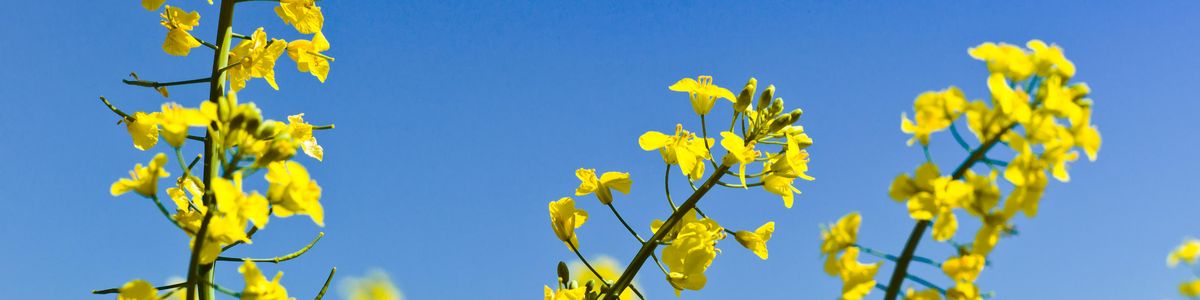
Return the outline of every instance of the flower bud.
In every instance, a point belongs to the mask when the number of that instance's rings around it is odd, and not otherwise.
[[[557,266],[557,272],[560,282],[565,282],[569,281],[570,278],[569,273],[569,269],[565,263],[561,261],[560,261]]]
[[[733,109],[737,112],[743,112],[750,106],[753,99],[756,88],[757,80],[754,78],[750,78],[744,88],[738,96]]]
[[[756,107],[758,110],[762,110],[768,106],[773,98],[774,98],[775,88],[773,85],[769,85],[766,90],[761,93],[760,98],[758,102]]]
[[[266,166],[273,162],[287,160],[291,158],[296,154],[297,146],[289,135],[284,135],[268,142],[265,150],[255,161],[255,166]]]
[[[779,131],[788,125],[793,123],[792,114],[785,114],[777,117],[773,119],[769,125],[768,133],[774,133]]]
[[[775,98],[775,99],[770,105],[770,107],[768,107],[768,114],[769,116],[773,116],[777,115],[781,112],[784,107],[784,104],[782,98]]]
[[[260,126],[255,134],[255,138],[263,140],[266,140],[274,138],[277,135],[287,130],[287,125],[277,121],[271,120],[267,120]]]

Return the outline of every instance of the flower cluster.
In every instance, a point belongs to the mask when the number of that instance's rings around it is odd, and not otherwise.
[[[1191,299],[1200,298],[1200,275],[1198,275],[1197,267],[1198,257],[1200,257],[1200,240],[1193,238],[1188,238],[1180,245],[1168,254],[1167,261],[1168,267],[1174,268],[1178,266],[1182,263],[1187,267],[1191,269],[1191,273],[1193,278],[1184,282],[1179,284],[1179,290],[1180,294]]]
[[[814,180],[808,173],[809,154],[806,149],[814,143],[801,126],[795,125],[801,115],[801,110],[784,111],[784,100],[775,97],[775,86],[769,86],[756,96],[757,80],[752,77],[738,96],[714,83],[711,76],[700,76],[696,79],[685,78],[668,87],[673,91],[687,93],[693,109],[700,119],[701,127],[699,134],[686,130],[682,124],[677,124],[673,134],[649,131],[639,137],[638,144],[644,151],[659,151],[666,167],[666,200],[672,209],[668,218],[651,221],[651,238],[645,239],[622,218],[615,206],[613,191],[630,194],[633,182],[628,172],[605,172],[599,175],[595,169],[579,168],[574,174],[581,181],[575,192],[576,196],[595,195],[600,204],[608,207],[642,247],[624,272],[601,272],[589,266],[590,275],[573,280],[560,269],[558,288],[544,287],[546,299],[591,299],[619,293],[623,299],[632,293],[641,296],[639,291],[631,284],[636,272],[648,258],[653,259],[678,296],[682,290],[701,290],[708,282],[705,272],[719,253],[717,243],[732,234],[738,243],[763,260],[768,258],[767,244],[775,231],[775,222],[769,221],[754,230],[731,231],[705,215],[697,205],[701,197],[715,186],[743,189],[761,186],[765,191],[781,196],[785,207],[790,208],[799,191],[794,185],[795,179]],[[575,230],[588,219],[588,212],[576,207],[575,199],[564,197],[549,204],[551,224],[556,237],[583,260]],[[719,99],[726,99],[733,105],[729,129],[720,132],[720,144],[726,155],[717,160],[712,151],[717,144],[715,139],[708,136],[707,119]],[[670,175],[676,167],[695,189],[689,199],[678,206],[670,197]],[[721,180],[726,175],[735,176],[738,183],[727,183]],[[747,168],[756,165],[761,166],[757,172],[748,173]],[[665,244],[661,251],[661,260],[654,249],[660,244]]]
[[[857,245],[853,238],[860,222],[857,214],[851,214],[823,233],[822,253],[829,256],[825,271],[841,276],[846,285],[842,299],[861,299],[874,287],[875,281],[853,277],[860,274],[873,277],[875,271],[857,273],[844,271],[846,257],[859,253],[855,249],[897,262],[897,267],[888,285],[878,285],[888,292],[885,299],[896,299],[902,283],[907,279],[924,285],[924,290],[909,288],[903,297],[907,299],[980,299],[983,295],[974,283],[1000,238],[1016,232],[1010,220],[1019,213],[1034,218],[1049,177],[1068,182],[1067,164],[1078,159],[1078,148],[1093,161],[1100,146],[1100,132],[1090,123],[1092,102],[1088,97],[1089,89],[1086,84],[1070,82],[1076,71],[1074,64],[1067,60],[1058,46],[1032,39],[1024,48],[1008,44],[984,43],[967,51],[971,57],[985,62],[990,73],[986,83],[991,93],[990,101],[968,100],[958,87],[922,93],[914,101],[915,119],[909,119],[907,113],[901,116],[901,131],[912,135],[907,144],[919,143],[926,155],[926,162],[920,165],[913,174],[899,174],[890,185],[888,194],[893,200],[905,203],[911,218],[919,222],[903,254],[898,257]],[[934,163],[928,147],[932,133],[949,130],[967,154],[966,161],[947,174]],[[933,229],[932,236],[935,241],[952,243],[958,250],[958,254],[941,262],[916,256],[914,238],[918,238],[930,224]],[[944,289],[906,272],[907,264],[914,261],[939,266],[954,286]],[[962,210],[982,223],[970,244],[953,242],[959,227],[958,214]],[[1016,155],[1008,162],[988,158],[989,151],[1002,144],[1011,149]],[[980,144],[972,148],[959,132],[956,124],[962,118]],[[1006,197],[997,182],[1000,174],[1011,187]],[[986,174],[979,174],[972,169],[979,162],[990,169]],[[835,261],[834,256],[844,249],[841,258]]]
[[[250,78],[264,78],[275,90],[274,62],[286,49],[301,71],[311,73],[324,82],[332,58],[319,54],[330,47],[321,32],[324,17],[312,0],[280,1],[276,13],[303,34],[315,34],[313,41],[297,40],[289,43],[279,39],[268,39],[261,27],[248,36],[234,33],[232,27],[218,28],[218,44],[210,44],[191,35],[191,31],[200,24],[200,14],[164,4],[164,0],[142,0],[142,6],[151,12],[163,6],[161,24],[169,30],[162,48],[170,55],[187,56],[194,47],[207,46],[216,52],[212,78],[163,83],[142,80],[135,75],[127,84],[154,88],[165,97],[169,96],[165,87],[184,84],[209,83],[212,91],[209,98],[193,108],[169,101],[157,111],[126,113],[102,98],[103,102],[120,117],[136,149],[150,152],[162,138],[172,149],[179,168],[178,175],[164,192],[176,208],[168,209],[160,199],[159,179],[171,177],[167,153],[157,153],[146,166],[136,165],[128,178],[121,178],[111,185],[110,192],[114,197],[133,192],[152,201],[171,224],[191,238],[189,245],[191,255],[187,283],[157,287],[144,280],[132,280],[117,290],[119,299],[160,299],[174,293],[187,295],[186,299],[211,299],[213,290],[247,299],[289,299],[287,291],[280,283],[281,272],[269,281],[255,265],[256,261],[280,262],[297,257],[309,249],[323,234],[296,253],[268,259],[233,258],[220,256],[222,252],[238,245],[252,243],[254,234],[266,227],[272,215],[281,218],[297,215],[307,215],[317,226],[324,226],[324,211],[321,201],[322,189],[295,156],[298,151],[320,162],[324,157],[324,150],[317,142],[313,130],[332,129],[333,125],[315,126],[306,122],[302,113],[290,116],[286,121],[267,120],[256,104],[239,102],[236,91],[243,89]],[[227,290],[210,281],[217,261],[237,261],[243,263],[237,270],[244,275],[245,287],[240,293]],[[260,172],[267,183],[267,192],[246,191],[243,181]],[[203,143],[203,151],[189,164],[184,156],[189,140]],[[225,1],[221,6],[222,24],[229,24],[236,1]],[[193,135],[193,129],[203,130],[204,135]],[[169,290],[161,296],[158,290]],[[241,39],[235,46],[232,39]]]

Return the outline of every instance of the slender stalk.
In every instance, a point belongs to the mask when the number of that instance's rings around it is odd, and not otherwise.
[[[576,246],[572,242],[568,240],[566,242],[571,249],[588,269],[601,281],[602,285],[607,286],[609,285],[603,277],[582,255]],[[644,299],[644,296],[634,287],[630,286],[629,288],[641,299]]]
[[[677,206],[672,199],[670,191],[670,186],[669,181],[671,169],[671,164],[666,164],[666,170],[664,178],[665,184],[665,191],[666,199],[670,206],[673,212],[677,211]]]
[[[262,262],[277,263],[297,258],[304,254],[308,251],[325,235],[324,232],[320,232],[312,241],[302,248],[292,253],[283,256],[279,256],[271,258],[245,258],[219,257],[215,260],[222,261],[232,261],[239,262],[248,260],[254,262]]]
[[[617,218],[638,242],[644,244],[645,240],[627,223],[615,208],[613,204],[610,203],[605,206],[609,206],[613,213]],[[669,274],[656,256],[652,254],[651,258],[655,261],[656,264],[665,275]]]
[[[209,300],[213,298],[213,291],[211,287],[203,283],[211,282],[213,275],[213,264],[200,265],[199,255],[207,238],[208,224],[211,220],[215,209],[215,199],[211,191],[212,181],[219,166],[216,162],[217,155],[224,155],[218,151],[213,136],[215,126],[208,126],[205,137],[204,146],[204,160],[203,179],[206,190],[203,200],[209,208],[198,231],[189,263],[187,281],[192,288],[188,291],[187,300],[192,300],[198,298],[202,300]],[[209,100],[220,106],[219,98],[224,96],[226,76],[221,70],[228,64],[228,56],[232,43],[231,36],[235,0],[222,0],[217,25],[217,40],[219,44],[214,54],[210,79]]]
[[[95,294],[106,294],[119,293],[121,288],[109,288],[111,289],[98,290],[94,290],[90,293]],[[155,287],[155,289],[160,290],[177,288],[182,287],[186,285],[186,283],[179,283],[175,284],[167,285],[163,286]]]
[[[699,200],[710,190],[714,187],[719,180],[730,167],[730,165],[722,163],[701,186],[662,224],[662,229],[657,231],[646,243],[644,243],[622,274],[610,288],[607,294],[610,299],[616,299],[620,292],[629,285],[649,256],[653,254],[659,242],[663,240],[667,234],[678,223],[685,213],[695,207]]]
[[[315,300],[321,300],[324,296],[337,269],[335,267],[331,269],[331,270],[321,289],[315,298]]]
[[[907,274],[907,268],[914,257],[915,251],[926,229],[932,223],[928,220],[921,220],[916,223],[906,243],[901,255],[897,261],[886,291],[884,300],[895,300],[899,296],[900,288]],[[992,137],[987,140],[978,148],[971,152],[964,162],[957,167],[952,174],[952,180],[960,180],[971,167],[977,162],[981,161],[989,150],[998,143],[1000,137],[1017,125],[1015,123],[1007,126]]]
[[[123,79],[122,82],[128,85],[147,87],[154,88],[189,84],[206,83],[211,82],[211,78],[199,78],[197,79],[188,80],[169,82],[161,82],[142,80],[131,80]]]

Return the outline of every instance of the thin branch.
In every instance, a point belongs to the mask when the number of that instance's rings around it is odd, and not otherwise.
[[[106,294],[119,293],[121,288],[109,288],[111,289],[95,290],[91,291],[92,294]],[[163,286],[155,287],[156,290],[161,290],[177,288],[183,287],[187,285],[187,283],[179,283],[175,284],[167,285]]]
[[[100,96],[100,100],[112,111],[121,117],[125,120],[130,122],[134,121],[134,118],[117,108],[113,105],[104,97]]]
[[[326,280],[318,294],[315,298],[315,300],[321,300],[327,291],[328,288],[333,277],[337,270],[336,266],[335,268],[332,268]]]
[[[122,79],[122,82],[129,85],[153,88],[190,84],[209,83],[211,80],[211,78],[200,78],[188,80],[168,82],[160,82],[136,79],[134,80]]]
[[[217,261],[241,261],[264,262],[277,263],[297,258],[304,254],[308,251],[325,235],[324,232],[319,232],[317,236],[308,244],[302,248],[292,253],[282,256],[270,258],[247,258],[217,257]]]

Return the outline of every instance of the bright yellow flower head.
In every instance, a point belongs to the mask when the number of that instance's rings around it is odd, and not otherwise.
[[[150,283],[144,280],[136,280],[130,281],[123,285],[119,290],[118,300],[155,300],[159,299],[156,288]]]
[[[311,179],[306,169],[299,163],[292,161],[270,163],[266,179],[269,183],[267,197],[270,201],[275,215],[281,217],[287,217],[295,214],[308,215],[318,226],[324,226],[323,219],[324,215],[323,208],[319,200],[321,196],[321,188],[316,181]]]
[[[321,31],[324,19],[320,7],[316,6],[315,0],[279,0],[280,6],[276,7],[275,11],[280,18],[287,24],[292,24],[300,33],[307,34],[312,34]]]
[[[735,163],[739,164],[739,175],[742,186],[746,186],[745,177],[745,173],[746,165],[755,161],[759,157],[760,152],[755,150],[756,141],[749,141],[748,143],[736,134],[732,132],[721,132],[722,139],[721,144],[728,152],[724,159],[726,164],[731,164]]]
[[[1037,74],[1044,76],[1058,75],[1069,78],[1074,76],[1076,71],[1075,65],[1069,60],[1065,58],[1061,48],[1057,45],[1048,45],[1044,42],[1040,40],[1035,39],[1027,42],[1026,46],[1033,51],[1031,58],[1035,66]]]
[[[928,289],[917,291],[912,288],[908,288],[903,298],[905,300],[942,300],[942,296],[938,290],[934,289]]]
[[[544,300],[586,300],[586,291],[585,287],[567,288],[562,288],[556,291],[552,289],[548,286],[544,286]]]
[[[946,294],[945,295],[947,300],[982,300],[979,290],[973,283],[967,282],[959,282],[958,284],[946,290]]]
[[[330,44],[326,39],[322,32],[318,31],[311,41],[307,40],[294,40],[288,43],[287,52],[290,58],[297,63],[298,70],[302,72],[308,72],[317,78],[322,84],[326,80],[330,67],[330,63],[333,59],[320,53],[330,49]]]
[[[601,257],[596,259],[590,260],[590,264],[602,277],[610,280],[614,280],[622,274],[623,270],[616,260],[609,257]],[[574,275],[574,279],[581,286],[585,286],[587,282],[594,281],[594,287],[598,288],[602,287],[603,283],[600,278],[597,278],[585,265],[580,262],[570,264],[570,273]],[[631,289],[627,287],[618,298],[621,300],[630,300],[635,296]],[[636,286],[636,284],[631,284],[631,286]]]
[[[188,128],[193,126],[198,127],[208,126],[211,120],[198,109],[194,109],[186,108],[176,103],[166,103],[161,106],[162,111],[156,114],[158,122],[162,127],[162,134],[168,143],[177,148],[182,146],[188,134]]]
[[[251,40],[242,40],[230,53],[229,62],[231,66],[227,71],[231,90],[238,91],[244,88],[246,81],[252,78],[264,78],[274,90],[278,90],[274,75],[274,66],[277,59],[281,56],[287,45],[284,40],[276,39],[268,40],[264,29],[260,27],[251,35]]]
[[[977,175],[974,171],[968,170],[964,178],[965,182],[970,185],[973,192],[973,196],[964,197],[959,205],[972,215],[982,217],[990,212],[998,205],[1001,193],[996,183],[997,171],[992,171],[987,176]]]
[[[675,225],[667,234],[662,241],[667,242],[673,241],[677,236],[681,229],[692,223],[701,224],[710,231],[717,235],[717,239],[725,239],[723,228],[713,220],[706,217],[701,219],[697,217],[698,215],[696,209],[691,209],[685,213]],[[651,231],[656,232],[661,229],[664,221],[656,219],[651,222]]]
[[[1194,280],[1187,281],[1179,285],[1179,292],[1183,295],[1190,298],[1195,298],[1200,297],[1200,279],[1192,279]]]
[[[966,106],[966,101],[962,91],[952,86],[944,90],[935,92],[931,91],[925,92],[919,95],[914,102],[915,115],[916,121],[909,120],[906,114],[902,114],[901,130],[905,133],[914,135],[907,143],[911,146],[914,141],[918,141],[923,145],[928,145],[931,133],[940,131],[950,126],[953,121],[962,113]]]
[[[239,233],[247,222],[251,222],[256,227],[260,229],[264,228],[269,219],[269,211],[267,199],[257,192],[247,194],[243,192],[242,183],[242,172],[235,172],[232,181],[221,178],[214,178],[212,182],[212,188],[218,208],[223,212],[223,218],[231,218],[235,220],[234,225],[237,225]]]
[[[262,273],[252,261],[246,260],[237,270],[244,275],[245,283],[245,288],[243,289],[241,299],[246,300],[285,300],[290,299],[286,290],[279,282],[284,272],[278,272],[272,281],[267,281],[265,277]]]
[[[985,266],[986,262],[985,256],[973,254],[967,254],[949,259],[942,263],[942,270],[946,275],[957,282],[974,282]]]
[[[1028,122],[1031,115],[1031,110],[1029,102],[1029,95],[1022,90],[1014,90],[1002,74],[994,73],[989,78],[987,84],[992,96],[992,100],[996,107],[1010,120],[1022,123],[1023,124]]]
[[[1090,107],[1083,107],[1081,114],[1081,118],[1078,123],[1072,121],[1070,132],[1074,135],[1075,146],[1082,148],[1091,162],[1096,159],[1097,153],[1101,145],[1101,137],[1097,128],[1090,123],[1091,115],[1091,111]]]
[[[141,112],[135,112],[131,120],[127,118],[121,121],[126,124],[126,129],[132,138],[135,148],[144,151],[149,149],[156,145],[159,139],[158,118],[158,113],[152,113],[148,114]]]
[[[934,240],[943,241],[950,239],[957,230],[957,219],[953,212],[954,208],[961,207],[962,203],[971,203],[969,198],[973,196],[972,186],[959,180],[953,180],[948,176],[941,176],[936,165],[928,162],[917,168],[915,179],[906,174],[898,175],[889,188],[889,195],[896,201],[907,200],[907,206],[912,218],[918,220],[933,220],[936,215],[937,220],[934,224]]]
[[[832,256],[839,252],[848,248],[855,244],[857,240],[857,236],[861,223],[861,215],[857,212],[852,212],[839,219],[836,223],[831,225],[827,228],[822,228],[821,233],[821,253]]]
[[[837,261],[836,265],[837,275],[843,280],[842,296],[838,299],[847,300],[861,300],[875,287],[876,283],[874,277],[878,271],[880,263],[864,264],[858,261],[859,249],[854,247],[845,249],[846,250]]]
[[[763,177],[762,181],[764,190],[780,196],[783,200],[786,208],[791,208],[794,202],[794,195],[800,193],[800,191],[792,185],[796,178],[791,178],[774,174],[770,174]]]
[[[1190,238],[1185,241],[1168,255],[1167,260],[1168,266],[1173,267],[1177,266],[1181,262],[1191,265],[1195,264],[1199,255],[1200,257],[1200,240]]]
[[[710,138],[699,139],[696,135],[683,129],[682,124],[676,124],[675,135],[668,135],[654,131],[648,131],[639,137],[639,146],[646,151],[659,150],[667,164],[678,164],[682,172],[692,180],[698,180],[704,175],[705,161],[712,158],[708,148],[714,144],[714,140]]]
[[[288,117],[288,125],[291,137],[300,143],[301,148],[305,154],[320,161],[323,161],[323,149],[317,142],[313,133],[313,125],[304,122],[303,118],[304,114],[300,113],[301,114],[293,115]]]
[[[698,76],[697,80],[689,78],[684,78],[669,87],[670,90],[680,92],[688,92],[690,99],[695,112],[699,115],[706,115],[711,109],[718,98],[723,98],[731,101],[736,102],[736,96],[731,92],[712,83],[712,76]]]
[[[611,189],[614,189],[624,194],[628,194],[630,190],[632,182],[629,173],[617,172],[606,172],[602,175],[597,177],[594,169],[587,169],[581,168],[576,171],[576,175],[581,182],[575,193],[576,196],[582,196],[594,193],[602,204],[609,205],[613,200]]]
[[[1039,201],[1044,190],[1048,183],[1048,179],[1045,172],[1046,162],[1042,161],[1036,154],[1028,150],[1024,150],[1014,158],[1005,169],[1004,177],[1015,186],[1005,203],[1005,213],[1011,215],[1018,211],[1022,212],[1026,215],[1032,217],[1036,215]]]
[[[1005,215],[989,215],[983,217],[983,224],[977,232],[971,247],[971,253],[977,255],[986,257],[994,248],[998,242],[1001,235],[1009,228]]]
[[[173,7],[168,5],[163,13],[159,15],[162,17],[161,25],[168,29],[168,33],[162,47],[165,52],[171,55],[180,56],[185,56],[189,54],[191,49],[202,45],[189,33],[195,26],[199,25],[200,16],[198,12],[194,11],[187,13],[177,7]],[[157,1],[159,5],[164,1]],[[147,3],[143,2],[144,8]]]
[[[975,59],[985,61],[990,72],[994,74],[1000,74],[1005,77],[1017,80],[1022,80],[1032,75],[1035,70],[1035,66],[1029,55],[1022,49],[1014,45],[1002,43],[998,45],[990,42],[987,42],[968,50],[968,54]]]
[[[765,261],[768,257],[768,250],[766,246],[766,242],[770,240],[775,228],[775,223],[773,222],[768,222],[761,226],[753,232],[743,230],[735,233],[735,239],[744,247],[750,250],[760,258]]]
[[[699,222],[692,222],[681,228],[673,242],[662,250],[662,260],[669,270],[667,280],[674,287],[677,297],[683,289],[694,290],[701,290],[706,284],[707,278],[704,273],[710,265],[719,250],[715,248],[716,241],[723,237],[719,230],[715,231]]]
[[[392,282],[388,275],[382,271],[378,270],[372,270],[365,277],[348,279],[345,284],[345,290],[348,293],[347,300],[404,300],[403,294]]]
[[[565,243],[572,245],[579,246],[574,230],[584,224],[588,218],[587,212],[581,209],[576,209],[574,200],[569,197],[564,197],[556,201],[549,202],[549,211],[552,228],[558,238]]]
[[[157,190],[157,182],[159,178],[168,177],[169,173],[162,168],[166,163],[167,159],[166,155],[162,153],[158,153],[144,168],[142,164],[136,164],[134,168],[130,173],[130,178],[122,178],[112,184],[110,188],[110,192],[114,197],[132,191],[146,197],[155,197]]]

